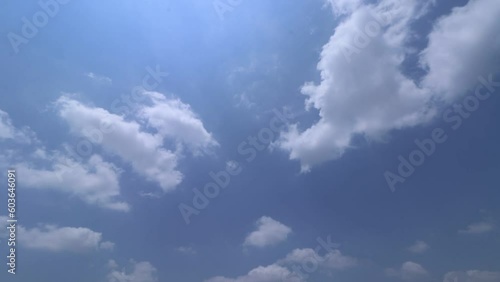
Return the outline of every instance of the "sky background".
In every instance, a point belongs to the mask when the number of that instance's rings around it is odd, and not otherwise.
[[[0,195],[1,260],[6,262],[7,169],[17,169],[18,230],[17,275],[8,274],[6,263],[0,265],[1,281],[76,282],[156,282],[160,281],[207,282],[399,281],[500,282],[499,133],[500,3],[494,0],[426,1],[349,1],[345,0],[275,1],[159,1],[46,1],[10,2],[2,3],[0,29],[0,166],[3,191]],[[406,158],[418,148],[414,141],[428,139],[438,127],[448,136],[403,183],[397,183],[393,192],[386,178],[387,170],[398,175],[399,156]],[[194,209],[194,187],[201,191],[215,173],[231,168],[241,169],[207,206],[186,218],[180,210],[181,204]],[[23,34],[24,17],[33,24],[35,14],[45,13],[41,3],[50,3],[57,9],[30,39]],[[388,16],[365,46],[359,47],[355,41],[375,15]],[[476,109],[461,117],[456,108],[465,101],[479,101]],[[263,150],[252,149],[249,138],[263,136],[272,131],[272,143],[257,141]],[[89,140],[91,153],[70,153]],[[336,243],[331,249],[318,248],[318,238]],[[482,100],[476,99],[478,85],[491,96]],[[103,137],[100,141],[85,136],[89,129]],[[99,129],[104,121],[114,127],[108,132]],[[169,73],[154,80],[152,70]],[[12,44],[14,36],[25,38],[23,43]],[[279,131],[273,130],[272,121],[278,121]],[[145,79],[156,85],[148,90]],[[498,81],[485,87],[481,81]],[[251,149],[256,157],[249,161]]]

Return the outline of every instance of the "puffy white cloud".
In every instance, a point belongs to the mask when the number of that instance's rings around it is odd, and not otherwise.
[[[326,268],[333,269],[338,269],[340,270],[350,268],[355,266],[358,264],[357,259],[347,256],[343,255],[339,250],[335,250],[333,251],[328,253],[324,258],[324,264],[323,264]]]
[[[313,260],[318,262],[324,260],[324,258],[322,257],[316,252],[312,249],[308,248],[303,248],[305,249],[296,249],[291,252],[283,259],[278,262],[281,264],[301,264],[309,260]]]
[[[302,171],[308,171],[312,166],[341,156],[350,145],[354,134],[364,134],[372,138],[376,138],[390,130],[419,124],[429,119],[435,113],[426,106],[430,96],[428,92],[419,88],[413,81],[402,74],[400,68],[407,49],[403,47],[410,32],[408,27],[422,10],[420,2],[415,0],[401,2],[399,1],[385,0],[376,5],[365,5],[358,8],[344,21],[336,29],[334,34],[323,48],[318,68],[321,73],[321,82],[317,85],[310,82],[303,86],[302,93],[308,97],[306,104],[308,109],[313,107],[319,110],[320,120],[302,132],[295,124],[280,137],[279,143],[282,149],[289,151],[291,159],[301,160]],[[378,33],[371,37],[363,33],[366,27],[373,26],[378,26]],[[362,48],[352,47],[362,35],[366,37]],[[356,48],[352,55],[347,52]]]
[[[330,271],[337,271],[351,268],[357,265],[357,259],[347,256],[342,255],[339,250],[333,250],[322,257],[315,250],[308,248],[304,249],[296,249],[292,251],[284,258],[268,266],[260,266],[252,270],[245,275],[234,278],[228,278],[220,276],[206,280],[206,282],[280,282],[284,281],[291,282],[301,282],[306,281],[309,274],[319,269]]]
[[[498,66],[498,55],[500,51],[500,37],[496,31],[500,14],[500,2],[493,0],[472,0],[462,8],[454,9],[451,14],[440,19],[429,36],[429,45],[420,55],[421,65],[429,71],[420,84],[402,73],[402,64],[406,56],[416,51],[409,45],[408,39],[414,36],[410,26],[427,12],[433,1],[408,0],[410,1],[382,0],[374,4],[361,4],[357,1],[329,0],[335,11],[347,14],[336,28],[328,43],[324,47],[317,67],[321,74],[321,81],[317,84],[308,81],[302,88],[302,93],[307,96],[306,109],[314,108],[319,111],[319,120],[308,128],[302,128],[297,124],[290,126],[281,136],[277,144],[289,154],[291,160],[300,160],[302,172],[309,171],[312,166],[341,157],[350,146],[354,136],[361,135],[371,139],[381,139],[391,131],[423,124],[431,120],[437,113],[436,101],[448,101],[464,93],[476,82],[479,75],[485,75]]]
[[[50,189],[73,195],[78,197],[87,203],[96,205],[105,208],[122,211],[129,211],[129,205],[119,200],[120,192],[119,182],[120,170],[112,164],[105,161],[98,155],[92,155],[89,159],[85,160],[67,150],[66,152],[58,151],[47,152],[39,143],[35,134],[28,129],[21,131],[13,127],[9,118],[0,111],[0,116],[6,119],[0,123],[8,126],[11,138],[16,138],[23,139],[31,144],[36,143],[33,147],[33,152],[29,155],[24,154],[20,151],[14,150],[6,150],[7,155],[0,155],[0,166],[4,167],[7,163],[16,168],[18,172],[24,176],[21,184],[27,188],[44,189]],[[23,148],[23,152],[27,150]]]
[[[281,242],[285,240],[292,231],[291,228],[267,216],[264,216],[257,220],[256,224],[257,230],[254,231],[247,236],[244,242],[244,246],[250,246],[263,247],[276,244]]]
[[[156,92],[146,92],[142,93],[151,99],[153,105],[143,107],[139,109],[138,116],[147,122],[148,125],[158,130],[161,135],[176,140],[178,146],[186,145],[194,154],[200,154],[215,146],[219,146],[217,142],[205,128],[202,122],[192,110],[190,105],[184,103],[178,99],[167,99],[163,94]]]
[[[409,281],[417,279],[420,279],[428,275],[428,273],[420,264],[413,262],[410,261],[403,263],[400,269],[396,269],[390,268],[385,271],[388,276],[397,277],[404,280],[409,280]]]
[[[129,211],[129,205],[119,200],[120,192],[119,182],[120,170],[110,163],[106,162],[98,155],[91,156],[87,161],[80,163],[59,152],[50,154],[40,148],[35,154],[50,163],[50,168],[37,168],[32,164],[27,162],[23,162],[16,165],[17,170],[24,176],[22,180],[24,187],[36,189],[49,189],[73,195],[78,197],[87,203],[109,209],[121,211]]]
[[[102,242],[102,234],[91,230],[87,228],[80,227],[76,228],[72,227],[59,227],[51,225],[43,225],[40,227],[29,229],[19,226],[19,240],[22,246],[26,248],[44,250],[54,252],[84,252],[95,251],[101,249],[109,249],[111,242]],[[104,248],[102,248],[102,244],[104,244]]]
[[[172,152],[163,148],[163,139],[161,135],[157,134],[152,134],[141,130],[141,125],[134,121],[125,120],[124,117],[113,114],[104,109],[87,106],[77,101],[66,96],[62,96],[56,102],[60,115],[69,125],[72,133],[79,136],[86,136],[97,144],[100,144],[105,150],[118,156],[130,164],[135,171],[149,180],[157,182],[165,192],[173,190],[181,182],[183,175],[176,169],[177,165],[177,156]]]
[[[494,227],[494,224],[489,222],[478,222],[476,223],[470,224],[466,229],[458,231],[460,232],[458,233],[467,234],[480,234],[487,233],[493,231]]]
[[[292,264],[303,265],[309,263],[311,263],[323,268],[331,270],[342,270],[354,267],[358,265],[357,259],[349,256],[343,255],[340,250],[337,249],[329,251],[326,255],[322,256],[312,249],[308,248],[303,249],[296,249],[291,252],[283,259],[278,262],[279,264],[286,265],[294,265]]]
[[[413,244],[413,245],[408,248],[409,251],[417,254],[421,254],[427,251],[429,248],[428,244],[423,241],[419,240]]]
[[[157,274],[157,270],[151,263],[147,262],[137,262],[131,261],[132,266],[131,270],[127,272],[124,268],[122,271],[117,270],[113,270],[109,273],[108,278],[109,282],[158,282]],[[118,268],[117,264],[113,261],[114,262],[110,262],[110,266],[113,266],[113,268]]]
[[[443,282],[457,282],[455,281],[464,282],[495,282],[500,281],[500,272],[494,272],[474,270],[470,270],[465,272],[460,271],[448,272],[444,277]]]
[[[206,280],[206,282],[278,282],[282,281],[295,282],[300,282],[305,281],[299,277],[294,275],[290,270],[284,267],[274,264],[267,266],[260,266],[252,270],[246,275],[235,278],[234,279],[222,277],[216,277]]]
[[[471,0],[465,6],[454,8],[451,14],[438,20],[429,36],[429,45],[422,53],[421,61],[429,71],[428,75],[423,79],[423,86],[431,89],[445,100],[452,100],[477,82],[479,75],[498,71],[500,48],[500,35],[498,31],[500,12],[500,2],[495,0]]]

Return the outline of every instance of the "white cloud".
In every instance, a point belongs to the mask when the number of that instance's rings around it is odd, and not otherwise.
[[[493,231],[494,227],[495,226],[491,223],[487,222],[478,222],[476,223],[471,224],[464,230],[460,230],[459,233],[466,234],[480,234],[487,233]]]
[[[397,277],[403,280],[407,280],[409,281],[419,279],[428,275],[428,273],[420,264],[413,262],[409,261],[404,263],[403,264],[400,269],[396,269],[390,268],[386,270],[386,274],[389,276],[393,277]]]
[[[102,242],[102,234],[91,230],[87,228],[80,227],[76,228],[72,227],[59,227],[51,225],[43,225],[39,228],[27,229],[22,226],[18,226],[19,232],[19,240],[22,246],[26,248],[44,250],[54,252],[84,252],[95,251],[101,249],[101,244],[103,243],[108,246],[113,243],[107,242]],[[110,249],[105,247],[104,249]]]
[[[102,242],[99,246],[100,249],[105,250],[111,251],[114,250],[115,246],[115,243],[108,241],[104,242]]]
[[[41,189],[49,189],[77,196],[85,202],[94,205],[109,209],[121,211],[128,211],[130,207],[126,203],[119,201],[120,191],[119,182],[120,170],[110,163],[106,162],[98,155],[93,155],[85,163],[79,163],[59,152],[49,154],[44,150],[38,149],[38,156],[40,156],[50,163],[50,168],[37,168],[27,162],[17,164],[16,167],[20,174],[24,175],[22,184],[28,188]]]
[[[424,124],[436,116],[437,108],[434,102],[463,94],[477,81],[477,76],[489,73],[497,65],[500,48],[500,37],[496,31],[500,14],[500,2],[493,0],[472,0],[463,8],[455,9],[451,15],[441,18],[429,36],[430,40],[428,47],[420,56],[422,66],[430,70],[420,85],[403,74],[401,70],[404,57],[415,51],[408,44],[408,39],[414,36],[410,26],[427,12],[432,0],[424,1],[412,0],[406,1],[382,0],[375,4],[356,5],[357,1],[330,0],[335,10],[344,12],[347,16],[336,28],[330,40],[324,47],[317,67],[321,74],[321,80],[318,85],[310,82],[303,86],[302,93],[307,96],[307,109],[313,107],[319,111],[319,120],[307,129],[294,125],[281,135],[278,145],[288,153],[291,160],[300,160],[302,172],[307,172],[314,166],[330,160],[338,159],[350,148],[353,137],[359,134],[371,139],[381,139],[391,131]]]
[[[244,243],[245,246],[250,246],[263,247],[276,244],[281,242],[285,240],[292,231],[289,227],[267,216],[262,216],[256,223],[257,230],[254,231],[247,236]]]
[[[442,18],[435,24],[434,29],[429,36],[429,45],[422,53],[421,61],[430,71],[423,81],[423,85],[431,89],[447,100],[451,100],[477,82],[478,76],[486,73],[490,73],[498,70],[500,47],[500,36],[498,32],[500,13],[500,2],[495,0],[471,0],[465,6],[455,8],[450,15]]]
[[[324,258],[322,257],[316,252],[312,249],[308,248],[303,248],[305,249],[296,249],[291,252],[283,259],[278,262],[280,264],[301,264],[309,260],[313,260],[318,262],[323,261],[324,261]]]
[[[120,271],[118,270],[112,270],[110,274],[109,272],[108,279],[109,282],[158,282],[157,274],[157,270],[151,263],[147,262],[137,262],[131,261],[132,269],[128,272],[124,269]],[[116,262],[111,266],[117,267]]]
[[[332,269],[336,269],[340,270],[350,268],[355,266],[358,264],[357,259],[347,256],[343,255],[339,250],[335,250],[333,251],[328,253],[324,258],[325,260],[323,265],[327,268]]]
[[[421,254],[426,252],[429,248],[428,244],[422,241],[419,240],[414,243],[416,244],[414,244],[408,248],[409,251],[417,254]]]
[[[315,271],[320,268],[329,271],[337,271],[351,268],[357,265],[357,259],[347,256],[341,254],[340,250],[334,250],[328,253],[324,256],[319,255],[317,252],[309,248],[303,249],[296,249],[292,251],[284,258],[268,266],[260,266],[252,270],[245,275],[235,278],[228,278],[220,276],[206,280],[206,282],[279,282],[283,281],[292,282],[305,282],[307,279],[303,266],[306,265]],[[297,266],[300,272],[296,271]]]
[[[21,131],[13,127],[8,117],[0,110],[0,117],[4,117],[7,122],[0,122],[9,126],[9,132],[13,132],[12,136],[25,139],[30,143],[36,143],[31,154],[27,155],[15,150],[7,151],[7,155],[0,155],[0,164],[2,167],[4,162],[13,165],[23,176],[23,185],[28,188],[43,189],[49,189],[70,194],[78,197],[87,203],[110,209],[122,211],[128,211],[130,207],[126,203],[119,201],[120,191],[119,182],[120,170],[112,164],[105,161],[98,155],[92,155],[88,160],[84,160],[77,156],[78,161],[70,157],[70,151],[64,152],[57,151],[47,152],[39,143],[35,134],[28,129]]]
[[[13,138],[15,134],[15,129],[12,125],[11,121],[7,113],[1,110],[0,111],[0,139],[6,139]]]
[[[29,128],[18,129],[14,127],[8,113],[4,112],[5,111],[0,110],[0,142],[4,139],[10,139],[14,140],[19,143],[30,143],[35,139],[32,132]]]
[[[177,248],[176,247],[176,251],[183,254],[188,255],[195,255],[197,253],[195,249],[192,247],[190,246],[186,247],[182,246]]]
[[[470,270],[465,272],[460,271],[448,272],[444,277],[443,282],[496,282],[500,281],[500,272],[494,272],[474,270]]]
[[[343,14],[347,14],[352,12],[364,1],[360,0],[327,0],[328,2],[331,6],[335,14],[339,15]]]
[[[363,134],[372,138],[377,138],[391,130],[415,125],[428,120],[434,114],[426,105],[430,97],[429,93],[417,87],[414,81],[404,76],[400,69],[403,58],[408,51],[404,46],[410,32],[408,27],[421,11],[420,1],[413,0],[405,2],[385,0],[374,6],[362,6],[357,9],[343,22],[337,27],[329,42],[323,48],[320,61],[317,68],[321,73],[321,82],[317,85],[310,82],[303,86],[302,93],[307,96],[307,108],[313,107],[319,110],[320,120],[309,128],[302,131],[297,125],[293,125],[281,137],[279,141],[280,147],[290,153],[290,159],[297,159],[301,161],[302,171],[308,171],[313,166],[329,160],[339,158],[350,145],[354,135]],[[346,48],[354,43],[361,30],[375,20],[374,14],[389,20],[380,22],[381,34],[369,39],[367,46],[350,56],[346,55]]]
[[[274,264],[267,266],[260,266],[250,271],[247,275],[241,276],[237,278],[232,279],[219,276],[206,280],[206,282],[276,282],[280,281],[295,282],[300,282],[305,281],[297,276],[292,275],[292,272],[288,269],[284,267]]]
[[[167,99],[163,94],[156,92],[149,92],[145,91],[143,94],[151,99],[153,105],[143,107],[139,110],[138,115],[141,119],[147,121],[148,125],[158,130],[161,135],[176,140],[179,147],[184,144],[195,154],[200,154],[208,150],[213,147],[218,146],[218,144],[211,134],[205,128],[202,122],[192,110],[190,105],[184,103],[178,99]]]
[[[69,125],[72,133],[79,136],[87,136],[91,137],[92,130],[98,130],[103,128],[103,124],[106,124],[106,129],[99,131],[101,135],[101,140],[95,140],[107,151],[117,155],[130,164],[135,171],[149,180],[157,182],[165,192],[174,190],[178,184],[182,181],[183,175],[176,169],[177,165],[177,156],[172,152],[163,148],[163,139],[161,135],[157,134],[152,134],[141,130],[141,125],[134,121],[127,121],[123,117],[111,113],[104,109],[86,106],[81,103],[66,96],[62,96],[57,100],[56,105],[58,106],[60,115]]]
[[[282,265],[291,265],[295,264],[299,265],[303,265],[311,262],[326,269],[333,270],[343,270],[348,269],[354,267],[358,265],[358,259],[348,256],[342,254],[340,250],[336,249],[329,252],[324,256],[320,256],[317,252],[309,248],[305,249],[296,249],[291,252],[283,259],[277,262]]]
[[[25,155],[20,151],[15,151],[9,152],[7,156],[0,156],[15,167],[20,174],[24,175],[22,181],[22,185],[28,188],[39,189],[48,189],[70,194],[78,197],[88,204],[96,205],[105,208],[122,211],[128,211],[130,206],[119,200],[120,192],[119,182],[120,170],[112,164],[105,161],[98,155],[93,155],[87,160],[79,162],[69,157],[69,152],[64,153],[59,151],[47,152],[43,147],[36,144],[33,148],[33,153]],[[21,131],[13,127],[7,115],[5,124],[9,125],[9,132],[14,132],[11,136],[23,136],[26,140],[38,142],[35,134],[28,129]],[[0,111],[1,117],[3,112]]]
[[[86,76],[94,81],[98,83],[105,84],[112,84],[112,79],[108,77],[101,75],[96,74],[92,72],[88,72],[90,73],[85,73],[85,77]]]

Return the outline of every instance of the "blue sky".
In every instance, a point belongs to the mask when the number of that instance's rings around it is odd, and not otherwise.
[[[9,275],[5,262],[0,268],[1,281],[197,282],[358,281],[500,282],[499,140],[500,37],[498,33],[500,6],[496,0],[425,1],[365,0],[260,1],[234,0],[186,1],[81,1],[45,0],[23,3],[7,2],[1,12],[0,71],[0,167],[17,169],[17,274]],[[7,207],[0,209],[0,251],[7,262]],[[7,203],[6,188],[0,201]],[[0,179],[7,186],[6,172]]]

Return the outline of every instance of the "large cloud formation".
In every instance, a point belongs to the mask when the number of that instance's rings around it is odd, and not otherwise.
[[[500,2],[493,0],[471,0],[466,6],[453,9],[452,13],[438,20],[430,34],[428,46],[419,54],[420,66],[428,72],[420,83],[406,76],[401,69],[406,56],[415,52],[409,42],[413,35],[412,25],[426,13],[433,1],[408,1],[382,0],[375,4],[365,4],[361,1],[329,0],[335,14],[340,15],[343,19],[323,49],[317,67],[321,74],[321,81],[317,84],[308,81],[302,88],[302,93],[307,96],[306,107],[319,110],[319,120],[309,128],[303,129],[296,124],[283,133],[277,144],[289,154],[290,159],[300,160],[302,171],[309,171],[312,166],[341,157],[351,145],[354,136],[360,135],[377,140],[392,130],[405,128],[425,123],[434,117],[437,111],[435,102],[450,102],[471,87],[480,75],[485,75],[498,68],[498,59],[500,52],[500,36],[497,31],[500,15]]]

